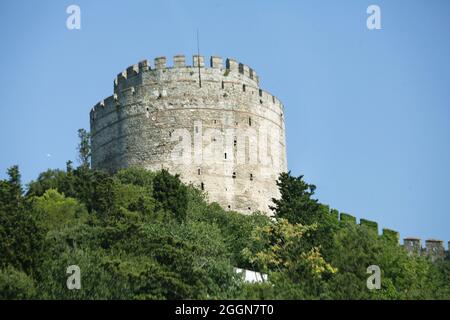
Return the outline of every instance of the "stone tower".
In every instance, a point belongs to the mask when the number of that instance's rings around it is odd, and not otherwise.
[[[203,56],[194,56],[192,65],[187,65],[183,55],[173,57],[173,66],[167,66],[165,57],[156,58],[152,68],[146,60],[131,66],[117,76],[114,82],[114,94],[94,106],[90,113],[92,153],[92,167],[112,171],[131,166],[141,166],[149,170],[167,169],[172,173],[178,173],[184,182],[193,184],[207,193],[209,201],[219,203],[223,208],[246,213],[258,210],[268,213],[272,198],[279,197],[276,181],[280,173],[287,170],[283,105],[276,97],[259,88],[259,79],[254,69],[228,58],[224,67],[221,57],[211,57],[210,66],[206,68]]]

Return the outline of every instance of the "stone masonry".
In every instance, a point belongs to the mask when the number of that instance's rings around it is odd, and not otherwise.
[[[131,166],[141,166],[152,171],[166,169],[173,173],[178,173],[183,181],[204,190],[211,202],[217,202],[226,209],[249,213],[257,210],[268,213],[272,198],[280,197],[276,182],[280,173],[287,171],[284,116],[284,107],[277,98],[259,87],[259,78],[253,69],[232,59],[226,59],[225,66],[221,57],[211,57],[209,67],[205,66],[204,57],[194,55],[192,65],[187,65],[183,54],[173,57],[173,65],[169,68],[165,57],[155,58],[153,69],[147,60],[131,66],[117,76],[114,82],[114,94],[94,106],[90,113],[92,153],[92,168],[112,171]]]

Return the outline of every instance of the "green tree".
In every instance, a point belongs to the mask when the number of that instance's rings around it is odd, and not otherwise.
[[[163,169],[159,172],[156,175],[153,182],[153,196],[158,202],[158,208],[167,211],[171,212],[178,221],[184,221],[186,216],[188,205],[188,199],[186,187],[181,182],[178,175],[173,176],[168,171]]]
[[[1,180],[0,185],[0,207],[9,210],[17,210],[21,204],[23,191],[21,183],[21,177],[18,166],[17,165],[7,168],[8,180]]]
[[[0,300],[23,299],[34,299],[37,295],[35,285],[33,279],[23,272],[16,269],[10,266],[0,269]]]
[[[37,225],[34,218],[30,213],[23,200],[22,193],[22,188],[20,180],[20,173],[17,166],[8,169],[9,180],[0,180],[0,267],[9,265],[19,270],[31,273],[38,263],[40,258],[40,250],[42,249],[43,231]]]
[[[68,196],[74,196],[74,190],[70,191],[71,187],[67,185],[67,173],[61,170],[57,169],[56,170],[48,169],[47,171],[40,173],[38,177],[35,181],[31,181],[28,185],[28,189],[26,195],[28,197],[38,196],[42,196],[46,191],[50,189],[54,189]]]
[[[333,298],[338,299],[432,299],[437,297],[434,291],[443,285],[438,276],[436,266],[423,257],[409,256],[405,250],[397,244],[380,237],[369,228],[349,223],[345,223],[335,235],[334,251],[330,256],[330,262],[339,269],[336,275],[331,279],[330,286]],[[376,265],[380,267],[381,273],[381,290],[369,290],[365,284],[369,275],[366,270],[371,265]]]
[[[377,235],[372,224],[359,225],[344,222],[338,223],[335,211],[313,199],[315,187],[287,174],[282,175],[278,181],[282,196],[274,203],[275,218],[256,213],[247,215],[226,211],[216,203],[207,203],[205,194],[197,188],[183,185],[178,176],[171,175],[166,171],[154,173],[141,168],[130,168],[111,174],[81,166],[75,169],[68,162],[66,172],[59,170],[49,170],[40,174],[37,180],[29,183],[27,195],[23,196],[18,167],[8,169],[8,179],[0,180],[0,298],[91,299],[330,299],[449,299],[449,259],[433,263],[425,257],[409,256],[397,242]],[[269,282],[258,284],[245,284],[233,271],[233,266],[269,273]],[[65,269],[74,264],[81,268],[82,290],[67,290]],[[382,290],[368,290],[366,286],[368,265],[376,264],[381,268]]]
[[[90,166],[91,149],[90,140],[90,133],[88,132],[84,129],[79,129],[78,131],[79,143],[77,148],[78,152],[78,159],[82,168],[89,168]]]
[[[49,234],[48,242],[50,244],[42,269],[42,274],[39,289],[46,298],[67,299],[185,299],[232,298],[239,287],[239,280],[233,273],[229,258],[229,253],[218,228],[204,223],[193,221],[180,224],[174,220],[170,221],[137,222],[127,221],[95,226],[79,225]],[[81,268],[82,290],[71,292],[65,288],[66,274],[60,271],[73,264],[77,265]]]
[[[333,239],[333,235],[337,229],[338,225],[338,221],[330,212],[329,207],[319,203],[318,200],[313,198],[314,193],[316,188],[315,185],[309,184],[304,181],[302,176],[297,177],[291,176],[290,172],[288,173],[281,173],[277,182],[281,195],[280,199],[273,199],[274,206],[270,208],[274,211],[276,219],[287,219],[291,224],[311,225],[316,224],[317,230],[306,239],[312,246],[316,246],[321,248],[324,255],[327,255],[332,246]]]
[[[304,240],[305,237],[316,231],[317,225],[305,226],[298,224],[291,224],[285,219],[280,219],[268,225],[255,229],[253,233],[252,240],[249,247],[244,249],[244,253],[255,268],[252,269],[269,273],[270,280],[274,285],[274,294],[276,298],[287,298],[294,299],[318,297],[325,292],[326,285],[325,280],[337,271],[335,268],[324,259],[318,247],[311,246],[309,242]],[[289,293],[288,297],[285,293]]]
[[[33,211],[37,221],[41,226],[47,230],[58,230],[76,223],[84,223],[87,219],[88,214],[84,206],[75,199],[66,197],[54,189],[48,189],[42,196],[31,199],[32,207],[32,211]]]
[[[274,212],[276,217],[286,219],[292,223],[299,223],[305,225],[309,225],[318,221],[320,217],[320,205],[317,200],[312,198],[312,197],[316,188],[313,184],[308,184],[303,180],[303,176],[294,177],[289,173],[281,173],[277,183],[281,195],[281,199],[272,199],[274,204],[271,208]]]

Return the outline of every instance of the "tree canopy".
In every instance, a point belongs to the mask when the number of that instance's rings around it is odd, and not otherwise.
[[[178,177],[166,171],[150,172],[141,168],[123,169],[113,174],[91,169],[83,163],[75,170],[69,162],[66,170],[46,170],[25,188],[21,184],[19,168],[15,166],[8,169],[8,178],[0,181],[0,299],[272,299],[446,299],[450,297],[448,282],[449,260],[433,262],[424,257],[411,256],[400,246],[377,235],[371,228],[350,223],[339,223],[333,211],[313,197],[315,187],[288,173],[282,174],[278,182],[282,197],[274,202],[272,218],[257,212],[247,215],[223,210],[217,203],[208,203],[202,191],[182,183]],[[245,283],[234,271],[236,267],[268,273],[268,282],[256,284]],[[374,264],[381,266],[381,290],[370,290],[366,287],[367,267]],[[67,266],[78,265],[81,273],[81,290],[67,289]]]

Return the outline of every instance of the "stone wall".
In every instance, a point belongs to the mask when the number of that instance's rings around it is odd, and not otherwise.
[[[409,237],[404,239],[403,245],[410,255],[419,255],[426,256],[430,257],[432,261],[444,259],[447,257],[450,250],[450,241],[449,244],[448,251],[445,250],[443,241],[434,239],[427,239],[425,242],[425,247],[422,249],[421,238]]]
[[[450,259],[450,241],[448,241],[448,250],[445,249],[443,240],[429,239],[425,240],[425,247],[422,247],[421,240],[420,238],[412,237],[403,238],[403,248],[411,255],[417,255],[429,257],[433,262],[444,259]],[[398,245],[400,241],[400,235],[398,231],[393,230],[386,228],[382,229],[381,235],[379,235],[377,222],[361,218],[359,221],[359,225],[370,230],[380,237]],[[325,206],[326,209],[331,216],[340,223],[357,225],[357,221],[356,217],[347,213],[340,213],[335,209],[331,209],[327,206]]]
[[[227,59],[224,64],[220,57],[210,57],[210,67],[205,67],[203,56],[194,56],[191,66],[186,65],[185,56],[174,56],[172,67],[167,66],[167,59],[163,57],[156,58],[152,69],[147,60],[131,66],[117,76],[114,82],[114,94],[94,106],[90,113],[92,142],[92,167],[112,171],[131,166],[142,166],[150,170],[167,169],[171,172],[180,174],[182,180],[206,191],[210,201],[217,202],[226,209],[249,213],[257,210],[268,212],[272,197],[279,198],[276,180],[280,173],[287,170],[283,104],[275,97],[259,87],[259,78],[253,69],[232,59]]]

